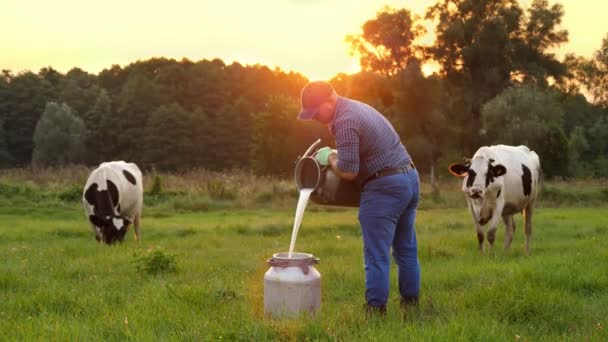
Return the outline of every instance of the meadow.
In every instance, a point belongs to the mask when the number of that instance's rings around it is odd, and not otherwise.
[[[425,184],[417,224],[422,280],[421,304],[401,312],[396,287],[396,269],[391,270],[392,285],[386,318],[367,318],[363,311],[364,276],[362,261],[362,243],[355,210],[308,205],[295,249],[317,255],[323,284],[322,308],[316,316],[282,321],[263,316],[263,276],[268,267],[265,259],[288,248],[296,199],[292,182],[255,177],[244,173],[218,174],[200,171],[178,174],[147,174],[147,179],[141,243],[135,242],[131,231],[123,244],[107,247],[96,242],[88,226],[80,204],[80,194],[88,169],[76,167],[57,170],[12,170],[0,172],[0,341],[25,340],[344,340],[434,340],[542,341],[571,340],[608,340],[608,193],[605,181],[545,182],[536,214],[531,257],[525,256],[521,216],[516,217],[517,228],[511,251],[502,251],[504,228],[499,227],[496,250],[480,256],[474,230],[456,181],[444,180],[439,197],[431,195],[430,187]]]

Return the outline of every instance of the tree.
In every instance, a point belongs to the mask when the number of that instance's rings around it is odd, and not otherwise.
[[[91,109],[84,116],[84,121],[89,133],[87,137],[87,155],[85,159],[87,163],[95,164],[112,159],[113,150],[116,144],[115,142],[120,134],[119,130],[113,129],[112,124],[114,114],[111,105],[111,100],[106,90],[101,89]]]
[[[57,93],[56,101],[68,104],[75,114],[82,118],[85,113],[89,111],[95,102],[100,90],[95,81],[95,76],[77,68],[73,68],[60,80],[57,86],[55,86]]]
[[[47,102],[51,100],[52,87],[50,82],[41,78],[37,75],[30,72],[26,72],[18,75],[9,77],[3,104],[4,128],[6,135],[6,141],[8,152],[12,157],[15,166],[25,166],[31,162],[33,146],[33,136],[36,125],[39,120]]]
[[[253,170],[258,174],[286,175],[293,171],[295,156],[294,135],[293,137],[295,117],[298,113],[299,107],[295,101],[287,97],[271,97],[263,110],[254,114],[253,119],[252,147],[250,157]]]
[[[523,41],[516,39],[515,60],[515,72],[512,76],[516,77],[521,76],[524,82],[533,82],[539,85],[546,86],[548,76],[557,80],[561,79],[566,73],[566,66],[558,60],[551,50],[568,41],[568,31],[559,28],[564,14],[564,9],[562,5],[557,3],[549,7],[548,0],[534,0],[527,12],[527,16],[523,18],[524,27],[522,31],[522,35]]]
[[[33,166],[51,166],[68,164],[81,162],[85,151],[84,146],[87,133],[83,120],[75,116],[71,108],[65,104],[60,105],[54,102],[49,102],[36,126],[33,138],[34,144],[34,148],[32,162]]]
[[[440,81],[434,78],[424,78],[418,63],[411,63],[405,70],[394,77],[395,102],[392,108],[397,128],[404,141],[408,151],[416,162],[418,167],[430,171],[431,186],[437,191],[435,180],[435,166],[447,147],[446,145],[448,129],[443,107],[443,92]]]
[[[561,77],[565,71],[549,50],[567,41],[567,31],[557,29],[564,14],[563,6],[556,4],[549,8],[547,0],[534,0],[526,16],[516,0],[441,0],[427,11],[427,19],[437,20],[436,34],[438,42],[428,50],[430,57],[440,63],[443,74],[451,80],[467,81],[481,91],[482,103],[493,97],[509,85],[512,79],[534,80],[543,84],[547,76]]]
[[[608,108],[608,33],[603,40],[601,48],[595,52],[593,60],[593,68],[594,72],[588,85],[588,87],[593,97],[594,102]]]
[[[586,162],[586,155],[589,153],[590,147],[583,127],[578,126],[573,129],[568,139],[570,173],[575,176],[587,176],[590,170]]]
[[[596,51],[591,59],[586,59],[580,56],[576,56],[572,54],[567,55],[564,62],[568,67],[568,77],[557,85],[560,89],[571,94],[576,94],[585,91],[593,103],[608,108],[608,33],[603,40],[600,49]]]
[[[380,110],[395,123],[398,131],[403,138],[410,153],[419,166],[430,171],[432,184],[435,185],[435,165],[441,154],[441,144],[445,135],[446,124],[443,108],[441,108],[443,90],[438,79],[425,78],[422,73],[420,63],[422,49],[414,45],[414,41],[425,31],[417,22],[417,19],[406,9],[397,10],[386,8],[378,13],[375,19],[369,20],[364,24],[362,34],[347,37],[353,51],[359,53],[361,68],[368,72],[349,76],[344,75],[331,80],[349,96],[363,101],[372,105]]]
[[[337,93],[349,98],[364,102],[380,110],[391,106],[394,101],[393,89],[396,85],[391,83],[390,79],[376,72],[370,71],[365,71],[350,75],[342,73],[335,76],[330,82]]]
[[[604,113],[588,131],[588,135],[589,145],[592,146],[592,150],[593,154],[592,159],[595,166],[595,176],[604,177],[606,176],[606,170],[608,170],[608,110],[604,112]]]
[[[600,113],[600,109],[596,106],[594,106],[588,102],[582,94],[572,95],[566,94],[561,102],[564,113],[564,125],[563,127],[566,134],[571,134],[575,127],[580,126],[586,130],[593,126],[599,117]]]
[[[117,96],[117,114],[111,124],[113,128],[120,131],[120,134],[116,136],[114,152],[114,157],[132,161],[137,163],[140,159],[140,154],[138,150],[142,142],[145,138],[143,127],[145,127],[149,116],[156,109],[166,103],[165,94],[162,89],[161,85],[157,84],[146,75],[144,66],[140,66],[140,68],[133,71],[123,85],[120,92]]]
[[[252,109],[250,104],[244,98],[239,98],[236,102],[225,105],[209,123],[214,129],[213,139],[209,142],[211,150],[215,151],[216,157],[213,167],[220,170],[236,168],[245,168],[249,167],[252,121],[251,115]]]
[[[3,123],[4,122],[0,121],[0,168],[8,167],[11,166],[12,162],[12,158],[8,151],[7,141],[6,137],[7,135],[5,129],[4,131]]]
[[[142,159],[145,165],[153,166],[163,170],[184,170],[198,165],[203,154],[215,154],[203,146],[199,142],[203,135],[200,131],[204,124],[204,117],[199,114],[195,115],[185,110],[177,102],[162,106],[152,112],[143,131]]]
[[[544,90],[532,85],[511,87],[484,105],[482,112],[484,132],[489,142],[494,144],[525,145],[536,152],[539,156],[544,173],[549,176],[566,176],[568,172],[568,141],[563,129],[563,111],[557,94],[548,90]]]
[[[448,100],[452,101],[449,115],[457,126],[462,127],[467,134],[462,135],[461,148],[472,151],[478,146],[482,105],[511,85],[522,82],[532,82],[545,87],[549,77],[559,80],[565,73],[565,68],[550,51],[554,48],[567,41],[567,31],[559,29],[564,8],[558,4],[549,7],[547,0],[534,0],[526,15],[519,5],[517,0],[441,0],[427,11],[426,18],[437,23],[436,30],[436,44],[426,50],[428,57],[437,62],[441,67],[440,73],[447,81]]]
[[[440,89],[438,80],[425,78],[421,72],[420,61],[422,49],[414,45],[414,41],[425,31],[417,22],[417,18],[405,9],[398,10],[386,8],[377,13],[376,18],[366,21],[362,28],[364,33],[347,37],[353,51],[359,54],[361,67],[365,72],[350,76],[340,75],[331,81],[337,85],[337,90],[349,97],[361,100],[374,106],[395,122],[397,129],[403,138],[410,153],[420,167],[430,170],[432,182],[435,186],[435,165],[441,154],[440,144],[445,132],[445,119],[440,108],[442,89]]]
[[[7,167],[11,166],[12,162],[12,158],[9,153],[8,144],[7,133],[4,128],[4,121],[7,115],[7,100],[8,102],[7,94],[10,80],[12,76],[8,70],[2,70],[0,77],[0,168]]]
[[[405,68],[410,61],[416,59],[416,50],[413,44],[414,40],[425,32],[424,28],[417,23],[417,18],[412,16],[411,12],[405,9],[398,10],[386,7],[382,11],[378,12],[376,18],[366,21],[362,27],[363,33],[347,36],[346,41],[350,43],[352,53],[357,53],[360,57],[360,63],[362,71],[371,71],[378,72],[384,75],[393,75]]]

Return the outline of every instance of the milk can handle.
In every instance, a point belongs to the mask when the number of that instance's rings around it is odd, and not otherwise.
[[[288,267],[289,263],[293,263],[295,267],[300,267],[302,271],[307,276],[309,272],[309,266],[314,264],[318,264],[319,258],[314,257],[310,259],[306,260],[298,261],[292,260],[288,261],[286,260],[278,260],[273,257],[269,259],[268,258],[267,262],[270,266],[275,267]]]
[[[321,141],[321,139],[317,139],[306,151],[303,156],[304,157],[306,157],[312,154],[313,151],[316,147]]]

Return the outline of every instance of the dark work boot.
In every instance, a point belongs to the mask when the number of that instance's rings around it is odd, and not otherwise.
[[[400,303],[401,308],[404,309],[417,306],[419,302],[419,297],[417,296],[407,296],[401,298]]]
[[[365,312],[367,317],[376,316],[386,316],[386,305],[381,305],[377,306],[366,304],[365,305]]]

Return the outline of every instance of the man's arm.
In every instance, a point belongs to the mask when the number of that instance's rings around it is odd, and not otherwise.
[[[344,171],[340,170],[338,166],[338,161],[337,154],[333,153],[332,152],[329,156],[328,160],[331,167],[334,172],[341,178],[350,181],[354,181],[356,178],[357,174]]]

